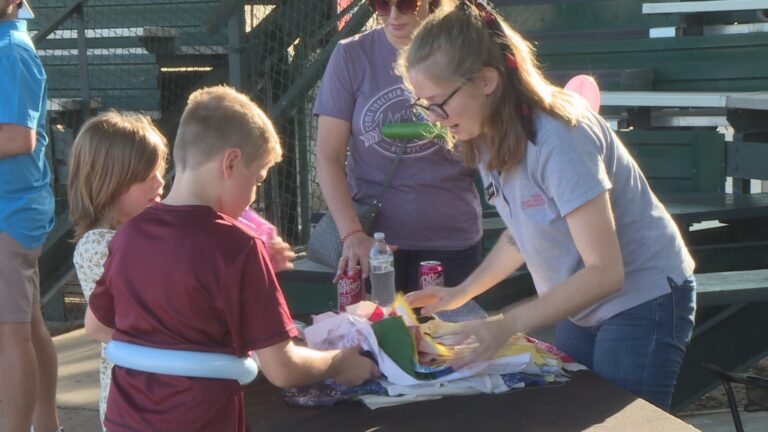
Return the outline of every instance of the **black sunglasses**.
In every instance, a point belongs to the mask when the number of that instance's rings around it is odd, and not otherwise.
[[[442,102],[438,103],[432,103],[425,105],[421,103],[417,102],[413,102],[413,107],[422,112],[425,116],[431,113],[440,120],[445,120],[450,116],[445,109],[445,106],[455,94],[456,94],[465,86],[466,82],[464,82],[446,97]]]
[[[397,8],[400,14],[407,15],[414,14],[418,9],[421,4],[421,0],[397,0],[393,1],[387,0],[367,0],[368,6],[380,16],[389,16],[393,6]]]

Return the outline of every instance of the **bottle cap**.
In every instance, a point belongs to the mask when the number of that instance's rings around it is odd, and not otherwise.
[[[374,235],[374,239],[377,240],[384,240],[385,238],[385,234],[382,232],[375,232]]]

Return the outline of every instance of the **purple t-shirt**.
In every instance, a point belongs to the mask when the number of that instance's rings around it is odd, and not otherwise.
[[[347,180],[354,200],[370,203],[378,196],[401,140],[389,140],[381,136],[380,129],[384,124],[418,121],[425,121],[411,108],[412,96],[393,69],[399,51],[388,41],[382,27],[339,42],[334,51],[324,75],[314,109],[314,115],[323,115],[347,121],[352,124],[352,135],[348,143]],[[372,229],[386,233],[388,242],[409,250],[451,250],[466,248],[481,240],[481,207],[473,181],[475,170],[465,167],[458,154],[447,149],[442,140],[410,140],[396,169],[394,177],[382,200],[382,209]]]

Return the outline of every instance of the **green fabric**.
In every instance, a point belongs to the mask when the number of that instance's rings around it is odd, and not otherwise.
[[[380,347],[400,368],[411,376],[417,377],[414,369],[415,347],[413,339],[401,316],[397,316],[378,321],[372,324],[372,328],[375,334]]]

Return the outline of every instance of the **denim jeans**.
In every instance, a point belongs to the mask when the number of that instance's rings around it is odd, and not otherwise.
[[[670,404],[678,373],[682,365],[684,354],[692,333],[696,306],[695,293],[696,280],[691,276],[679,284],[668,278],[671,292],[626,310],[593,327],[581,327],[568,320],[560,321],[556,327],[556,346],[593,371],[597,375],[666,410]]]

